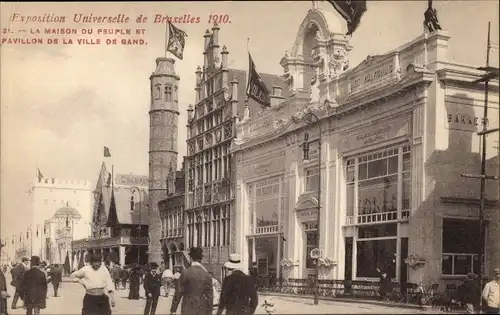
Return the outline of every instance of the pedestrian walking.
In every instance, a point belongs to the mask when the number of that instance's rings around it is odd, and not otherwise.
[[[134,264],[131,269],[132,269],[130,273],[129,279],[130,283],[129,294],[128,299],[139,300],[140,298],[140,292],[139,294],[141,279],[141,273],[140,269],[141,267],[136,264]]]
[[[486,302],[486,314],[499,314],[500,304],[500,268],[496,268],[494,271],[494,279],[487,283],[486,284],[483,290],[482,297]]]
[[[206,269],[201,263],[203,256],[203,250],[199,247],[192,247],[190,250],[189,255],[192,261],[191,266],[184,270],[179,279],[179,286],[172,301],[171,310],[172,314],[176,313],[179,304],[182,299],[181,310],[181,314],[200,315],[207,315],[212,314],[213,306],[213,295],[212,278]]]
[[[120,266],[120,264],[116,263],[111,269],[111,276],[113,280],[115,286],[115,290],[120,290],[121,275],[122,269]]]
[[[250,315],[254,314],[258,304],[257,290],[251,277],[243,273],[243,267],[240,256],[239,254],[231,254],[229,261],[224,264],[224,268],[226,271],[226,276],[223,281],[217,313],[219,315],[225,310],[227,315]]]
[[[47,287],[48,279],[46,273],[44,269],[41,265],[40,257],[36,256],[32,256],[30,263],[31,263],[31,268],[25,273],[22,284],[22,288],[21,290],[24,295],[25,306],[27,315],[40,315],[40,310],[46,308]]]
[[[393,288],[392,285],[391,279],[387,272],[385,271],[380,271],[380,268],[376,270],[380,273],[379,286],[378,292],[382,300],[386,301],[388,300]]]
[[[144,311],[144,315],[155,315],[159,297],[161,293],[162,279],[158,269],[159,267],[157,263],[153,262],[150,264],[148,273],[144,277],[144,288],[146,296],[146,303]]]
[[[62,278],[63,270],[62,266],[58,264],[54,264],[50,270],[48,274],[50,275],[53,288],[53,291],[54,297],[58,297],[58,293],[59,287],[62,281]]]
[[[89,265],[83,267],[72,274],[72,277],[79,279],[79,283],[85,288],[86,293],[83,299],[82,315],[112,315],[111,307],[115,306],[113,282],[110,274],[105,265],[102,263],[101,256],[96,254],[91,254],[89,258]]]
[[[8,315],[7,306],[7,299],[9,296],[7,290],[7,284],[4,272],[2,269],[0,272],[0,315]]]
[[[121,280],[123,289],[126,289],[127,287],[127,283],[129,279],[130,275],[130,271],[129,266],[125,265],[124,266],[121,272]]]
[[[15,288],[15,292],[12,303],[11,308],[16,310],[18,301],[20,298],[23,302],[23,309],[24,307],[24,296],[21,291],[21,287],[22,285],[25,272],[29,269],[28,265],[29,263],[29,259],[25,257],[21,258],[21,262],[11,269],[11,273],[12,277],[11,285]]]
[[[480,297],[478,293],[479,289],[478,283],[476,279],[476,275],[473,273],[468,273],[462,284],[459,288],[459,292],[458,301],[465,305],[468,314],[474,314],[479,305]]]
[[[165,268],[161,274],[162,284],[165,293],[165,297],[168,297],[169,293],[173,283],[173,273],[171,269],[169,268]]]

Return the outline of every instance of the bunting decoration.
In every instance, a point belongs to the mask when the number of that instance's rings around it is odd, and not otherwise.
[[[166,51],[172,53],[176,57],[181,60],[183,59],[183,53],[185,45],[185,38],[188,35],[183,31],[174,26],[172,23],[168,22],[168,28],[167,32],[168,36]]]
[[[366,0],[359,0],[355,1],[347,0],[340,1],[328,0],[328,1],[342,17],[346,20],[348,28],[346,35],[352,35],[354,31],[358,28],[363,14],[367,11]]]
[[[106,146],[104,146],[104,157],[111,157],[110,151],[108,147]]]
[[[247,89],[246,93],[249,98],[251,98],[260,104],[269,107],[270,105],[270,93],[261,77],[257,71],[254,63],[250,53],[249,54],[249,71]]]

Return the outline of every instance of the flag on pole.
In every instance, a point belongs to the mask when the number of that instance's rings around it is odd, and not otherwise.
[[[106,146],[104,146],[104,157],[111,157],[110,151],[108,147]]]
[[[38,167],[37,170],[37,176],[39,183],[44,177],[40,170],[39,169]]]
[[[262,105],[266,106],[270,106],[270,93],[261,77],[257,71],[254,63],[250,53],[248,53],[249,57],[249,71],[247,89],[246,93],[248,97],[253,99]]]
[[[167,33],[168,37],[166,51],[172,53],[176,57],[181,60],[183,59],[183,53],[185,45],[185,38],[188,35],[183,31],[174,26],[172,23],[168,22],[168,28]]]
[[[362,15],[367,11],[366,0],[358,0],[354,1],[348,0],[338,1],[332,0],[328,0],[328,1],[342,17],[346,20],[348,28],[346,35],[351,35],[357,28],[359,26]]]

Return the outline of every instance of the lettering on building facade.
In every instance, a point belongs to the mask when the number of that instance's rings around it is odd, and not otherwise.
[[[367,126],[364,132],[353,135],[348,135],[346,134],[341,142],[341,151],[344,152],[355,149],[400,137],[410,135],[410,118],[406,117],[402,117],[398,119],[394,117],[392,121],[383,124]]]
[[[285,159],[285,155],[278,155],[280,156],[275,156],[270,159],[259,163],[250,163],[245,166],[244,174],[244,178],[250,178],[257,177],[278,172],[284,172],[285,167],[283,162]]]
[[[358,90],[361,87],[365,85],[369,85],[374,82],[386,77],[393,73],[394,67],[391,59],[391,64],[385,65],[381,67],[376,70],[372,71],[354,78],[351,81],[351,90],[354,91]]]
[[[297,218],[302,221],[312,221],[317,220],[318,213],[318,209],[316,208],[311,208],[313,209],[309,209],[297,210]]]
[[[115,177],[115,184],[118,185],[131,186],[148,187],[149,183],[149,177],[147,176],[138,175],[126,174],[117,174]]]
[[[473,115],[457,112],[459,113],[447,113],[447,121],[449,125],[449,129],[468,130],[472,131],[476,131],[478,127],[488,126],[488,118],[480,117]]]
[[[267,127],[272,126],[274,126],[274,121],[272,118],[262,122],[258,122],[250,124],[248,127],[247,131],[249,131],[245,134],[250,134],[256,132],[257,130],[264,129]],[[262,131],[258,132],[261,133],[262,133]]]

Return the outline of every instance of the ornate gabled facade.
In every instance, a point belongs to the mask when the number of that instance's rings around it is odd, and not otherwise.
[[[185,175],[184,162],[181,170],[174,172],[173,169],[169,176],[167,187],[167,197],[159,202],[159,208],[161,220],[161,228],[162,258],[166,265],[171,267],[175,265],[175,253],[185,251],[184,230],[184,212],[185,190]]]
[[[87,253],[101,253],[106,260],[128,265],[134,263],[146,264],[148,260],[148,245],[151,239],[148,229],[148,184],[148,176],[114,174],[114,180],[103,162],[94,191],[94,209],[92,223],[88,225],[91,230],[91,237],[77,240],[73,242],[74,258],[74,266],[83,265]]]
[[[232,219],[238,230],[244,231],[235,240],[236,251],[241,253],[245,264],[257,263],[259,272],[272,282],[279,278],[306,278],[314,275],[315,261],[310,257],[311,249],[320,249],[320,277],[326,279],[378,279],[377,268],[386,270],[396,280],[427,284],[456,281],[469,272],[477,271],[479,241],[478,222],[479,180],[462,178],[461,173],[479,174],[479,137],[476,133],[486,124],[490,128],[498,128],[498,81],[490,81],[488,118],[483,117],[484,85],[472,82],[485,74],[474,67],[450,62],[446,57],[449,37],[445,31],[426,33],[384,55],[370,56],[356,67],[350,67],[348,60],[349,44],[336,13],[313,9],[308,14],[300,27],[291,53],[281,60],[288,86],[288,98],[257,115],[248,115],[236,123],[237,134],[230,147],[235,161],[236,200],[237,216]],[[488,183],[486,194],[486,239],[485,274],[492,270],[500,259],[498,185]],[[498,167],[498,152],[492,138],[488,138],[487,157],[487,173],[496,174]],[[308,155],[304,160],[304,143],[307,139]],[[320,236],[317,244],[318,214]]]
[[[234,243],[236,228],[231,219],[236,214],[233,206],[234,194],[234,165],[229,149],[230,144],[235,135],[235,123],[238,118],[250,113],[255,114],[263,110],[261,106],[251,100],[245,107],[244,98],[246,86],[246,71],[229,69],[228,60],[228,49],[224,45],[220,51],[219,38],[219,27],[215,24],[211,34],[208,29],[204,36],[204,65],[196,69],[196,105],[188,108],[187,142],[188,152],[185,160],[186,166],[186,187],[184,225],[185,247],[198,246],[204,247],[204,263],[218,278],[222,264],[228,260],[229,251],[234,250]],[[274,85],[284,88],[284,80],[275,75],[260,74],[270,91]]]

